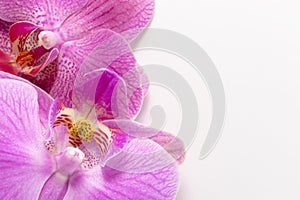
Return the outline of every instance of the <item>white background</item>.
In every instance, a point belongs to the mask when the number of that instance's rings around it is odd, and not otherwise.
[[[300,199],[300,129],[299,125],[300,113],[300,7],[299,1],[285,0],[156,0],[156,12],[151,27],[169,29],[183,34],[197,42],[208,54],[215,64],[222,78],[225,89],[227,103],[226,107],[227,111],[223,135],[213,152],[204,160],[198,159],[205,132],[207,131],[211,115],[209,107],[208,98],[205,90],[199,90],[198,97],[202,95],[201,116],[202,120],[198,136],[192,146],[188,149],[186,161],[180,168],[180,178],[181,184],[177,200],[280,200],[284,199],[293,200]],[[173,114],[180,113],[180,109],[176,109],[176,100],[168,105],[174,107]],[[166,127],[169,132],[175,131],[171,127],[178,128],[174,121]],[[140,62],[148,63],[146,58],[138,55]],[[149,97],[153,94],[151,90]]]

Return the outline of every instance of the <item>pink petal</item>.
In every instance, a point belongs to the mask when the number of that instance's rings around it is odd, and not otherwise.
[[[10,22],[25,21],[29,21],[34,23],[45,28],[50,28],[58,27],[67,17],[81,8],[87,3],[87,0],[54,0],[50,1],[46,0],[32,1],[26,1],[12,0],[8,1],[4,0],[0,0],[0,18],[6,21]]]
[[[63,23],[61,31],[64,36],[66,40],[71,40],[81,38],[91,33],[100,29],[109,29],[114,31],[118,33],[123,33],[127,40],[132,40],[149,22],[151,20],[154,8],[154,0],[128,0],[124,1],[104,0],[90,0],[88,4],[84,8],[78,12],[74,14]]]
[[[0,19],[0,50],[5,51],[3,52],[9,53],[10,51],[9,37],[8,34],[9,28],[11,25],[11,23],[4,21]]]
[[[185,154],[185,150],[183,142],[178,138],[168,133],[149,127],[146,126],[137,122],[129,120],[107,120],[102,122],[110,128],[119,130],[123,133],[127,135],[132,138],[148,138],[157,143],[165,149],[174,159],[178,161],[178,163],[182,163],[184,159]]]
[[[102,161],[102,164],[105,165],[108,160],[109,160],[120,153],[127,144],[129,141],[129,136],[125,133],[124,133],[120,130],[113,130],[112,140],[113,138],[113,140],[111,145],[106,155]]]
[[[120,120],[106,120],[102,122],[104,124],[110,128],[112,129],[116,129],[120,130],[124,133],[128,135],[133,138],[145,138],[152,137],[158,134],[160,131],[156,129],[149,127],[146,126],[140,123],[130,120],[122,119],[118,119]]]
[[[0,138],[0,180],[1,184],[0,189],[0,199],[25,199],[29,197],[36,200],[40,191],[45,181],[48,179],[52,172],[53,168],[50,156],[43,144],[42,129],[40,122],[39,115],[38,92],[31,86],[23,82],[15,80],[1,79],[0,82]]]
[[[130,141],[122,150],[118,155],[114,157],[107,161],[106,166],[121,171],[129,173],[139,173],[150,172],[154,171],[159,170],[171,164],[176,163],[172,156],[167,153],[160,145],[148,139],[139,139],[137,138]]]
[[[89,74],[85,76],[87,82],[82,83],[82,77],[78,75],[75,84],[72,95],[73,101],[73,105],[78,111],[82,113],[86,112],[87,106],[91,108],[95,108],[96,113],[98,120],[102,121],[106,119],[123,118],[128,118],[128,110],[126,102],[126,87],[124,82],[122,78],[115,73],[109,70],[101,70]],[[90,105],[86,105],[90,103]]]
[[[40,88],[26,80],[22,78],[8,73],[2,72],[0,70],[0,78],[3,79],[9,79],[21,81],[28,84],[35,88],[36,92],[37,90],[38,98],[38,104],[40,105],[39,109],[39,113],[41,124],[43,128],[43,133],[44,131],[45,133],[49,126],[48,125],[48,115],[50,108],[51,105],[53,101],[53,99],[49,94],[42,90]]]
[[[142,102],[142,92],[140,76],[139,72],[136,67],[136,62],[133,54],[127,42],[123,38],[109,30],[101,30],[88,37],[75,41],[69,42],[62,46],[61,52],[59,57],[57,75],[55,81],[50,93],[53,96],[61,99],[67,106],[71,106],[70,98],[70,94],[73,88],[76,75],[80,78],[76,79],[76,85],[82,85],[82,83],[87,82],[86,74],[91,74],[101,69],[108,69],[116,73],[125,81],[127,88],[127,95],[129,111],[129,115],[133,116],[140,110]]]
[[[154,152],[162,152],[160,156],[161,160],[168,159],[168,155],[162,150],[160,146],[148,140],[143,141],[132,141],[126,150],[128,154],[138,154],[141,156],[136,156],[134,161],[128,157],[121,163],[125,163],[138,170],[131,173],[114,169],[107,166],[103,168],[97,167],[93,169],[76,174],[70,179],[68,192],[65,197],[67,199],[85,199],[89,200],[96,199],[101,199],[106,200],[113,199],[144,200],[170,200],[175,198],[178,187],[178,177],[176,164],[162,165],[160,163],[156,163],[159,159],[148,160],[149,156],[142,156]],[[154,169],[153,167],[157,168],[157,170],[152,170],[147,172],[143,172],[144,169]],[[121,161],[121,157],[126,158],[122,155],[118,156]]]
[[[174,159],[176,159],[179,164],[180,164],[184,161],[185,157],[185,148],[183,142],[178,138],[177,137],[165,132],[159,132],[157,135],[150,137],[150,139],[162,146]]]
[[[106,119],[123,118],[128,118],[128,109],[126,106],[126,87],[125,83],[122,78],[117,75],[117,74],[112,72],[108,70],[106,70],[100,75],[100,79],[98,83],[98,87],[96,88],[95,101],[97,116],[98,120],[102,121]]]
[[[148,93],[148,89],[149,90],[150,83],[149,79],[147,75],[142,67],[138,66],[138,68],[137,68],[140,74],[141,80],[141,84],[144,98]]]

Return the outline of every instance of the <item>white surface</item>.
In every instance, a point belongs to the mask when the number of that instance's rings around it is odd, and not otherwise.
[[[181,184],[177,200],[257,200],[270,199],[275,200],[290,199],[300,199],[299,189],[300,185],[300,132],[299,128],[300,112],[300,25],[299,1],[287,0],[187,0],[156,0],[156,13],[151,27],[170,29],[186,35],[202,46],[215,63],[223,80],[227,99],[227,115],[223,135],[216,148],[210,156],[204,160],[198,160],[202,139],[201,133],[188,151],[186,161],[180,168]],[[205,132],[208,125],[204,123],[200,132]],[[210,114],[208,109],[207,116],[209,121]]]

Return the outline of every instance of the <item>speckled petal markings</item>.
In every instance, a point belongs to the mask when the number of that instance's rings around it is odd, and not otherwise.
[[[9,36],[8,35],[9,28],[11,24],[12,23],[6,22],[0,19],[0,49],[5,52],[7,53],[11,52],[10,51]]]
[[[90,37],[70,42],[62,46],[60,57],[58,59],[58,68],[56,80],[50,92],[51,95],[55,98],[59,96],[64,98],[61,100],[68,106],[70,106],[70,93],[72,90],[76,76],[79,76],[78,80],[85,81],[84,77],[85,73],[90,73],[96,70],[103,69],[107,69],[116,73],[125,81],[127,89],[129,111],[131,116],[135,115],[140,109],[142,102],[142,89],[140,75],[138,70],[136,67],[136,61],[132,52],[126,41],[116,33],[108,30],[102,30],[95,33]],[[82,69],[79,72],[79,67]]]

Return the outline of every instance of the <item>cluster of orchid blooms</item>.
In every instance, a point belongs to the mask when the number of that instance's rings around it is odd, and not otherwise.
[[[154,8],[154,0],[44,0],[34,1],[12,0],[0,0],[0,144],[0,199],[116,199],[121,200],[125,199],[140,200],[145,199],[166,200],[175,198],[178,188],[178,180],[177,165],[184,160],[184,148],[182,142],[170,134],[146,126],[134,121],[141,108],[143,100],[147,93],[149,85],[146,75],[138,65],[128,43],[150,22]]]

